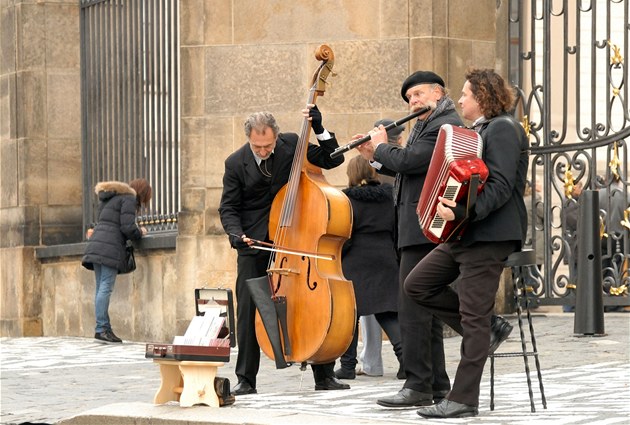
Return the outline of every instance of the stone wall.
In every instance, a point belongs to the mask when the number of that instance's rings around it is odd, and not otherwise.
[[[1,302],[0,331],[2,335],[36,335],[42,333],[41,272],[33,254],[35,247],[81,241],[81,180],[80,103],[79,10],[77,1],[24,1],[10,0],[0,2],[0,188],[0,254]]]
[[[247,115],[258,110],[269,110],[277,117],[281,131],[299,132],[303,120],[298,111],[305,105],[313,73],[319,64],[313,55],[319,44],[328,44],[334,52],[334,76],[329,76],[325,94],[317,100],[325,127],[334,132],[342,145],[355,134],[369,131],[376,120],[386,117],[399,118],[407,115],[407,105],[400,96],[400,84],[412,72],[419,69],[432,69],[442,75],[457,99],[464,81],[464,74],[468,66],[493,67],[504,62],[496,60],[503,45],[497,42],[494,19],[504,13],[505,4],[497,10],[497,1],[435,0],[355,0],[337,1],[328,9],[315,2],[302,1],[288,2],[282,1],[212,2],[198,0],[181,2],[182,136],[182,166],[187,172],[182,181],[183,200],[178,256],[188,262],[187,279],[199,281],[207,275],[217,284],[232,285],[234,262],[200,262],[209,252],[220,253],[227,245],[223,238],[200,239],[199,235],[221,235],[222,231],[217,211],[222,188],[223,159],[245,142],[242,124]],[[324,173],[330,184],[342,187],[347,183],[344,166]],[[180,244],[185,238],[186,248]],[[190,253],[182,256],[182,249]]]
[[[136,250],[137,269],[132,273],[118,276],[111,299],[109,312],[113,329],[123,339],[137,341],[171,341],[174,330],[176,303],[169,301],[177,299],[180,286],[176,278],[176,257],[173,250]],[[94,273],[80,266],[80,256],[67,256],[62,259],[55,257],[42,260],[41,269],[41,295],[42,325],[43,335],[49,336],[66,335],[90,337],[94,335]],[[194,303],[190,315],[194,315]],[[191,303],[195,295],[191,294]]]
[[[114,326],[121,338],[139,340],[166,340],[183,331],[194,312],[193,295],[197,286],[232,287],[235,277],[235,257],[222,230],[217,211],[222,187],[223,159],[245,142],[241,124],[252,111],[269,110],[276,115],[282,131],[299,132],[313,73],[318,65],[313,53],[319,44],[328,44],[335,54],[334,69],[324,96],[317,99],[326,125],[343,145],[356,133],[367,132],[378,118],[407,116],[407,105],[400,96],[400,84],[413,70],[431,69],[442,75],[457,100],[467,66],[496,67],[503,72],[507,36],[498,38],[495,20],[504,14],[505,4],[494,0],[337,0],[322,5],[314,1],[255,0],[189,0],[180,2],[181,80],[181,182],[182,204],[175,250],[141,250],[138,272],[118,279],[110,310]],[[3,0],[0,5],[0,141],[2,166],[0,170],[1,291],[0,336],[40,334],[90,336],[93,332],[93,275],[80,267],[80,250],[73,255],[36,257],[32,248],[81,242],[81,191],[79,1]],[[324,174],[330,183],[342,188],[346,183],[345,166]]]

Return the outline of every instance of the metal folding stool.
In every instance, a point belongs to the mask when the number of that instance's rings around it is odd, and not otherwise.
[[[514,292],[514,300],[516,304],[516,310],[522,350],[518,352],[504,352],[489,354],[491,366],[490,389],[490,410],[494,410],[494,364],[495,358],[504,357],[523,357],[531,407],[531,413],[536,411],[534,402],[528,357],[534,357],[543,407],[545,410],[547,406],[544,390],[538,353],[530,309],[530,301],[527,296],[527,290],[524,277],[531,272],[530,266],[536,268],[536,258],[534,250],[524,250],[510,255],[506,261],[505,266],[511,268]],[[532,351],[527,351],[527,344],[523,322],[523,306],[526,313],[532,347]]]

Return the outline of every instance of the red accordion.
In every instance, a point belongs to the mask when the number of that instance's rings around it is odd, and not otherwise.
[[[466,219],[459,221],[446,221],[437,214],[438,196],[451,200],[458,201],[468,196],[467,209],[472,207],[471,203],[481,191],[488,176],[488,170],[482,159],[483,142],[480,135],[475,131],[447,124],[443,124],[440,129],[417,209],[420,225],[425,236],[434,243],[440,243],[459,238],[463,232]]]

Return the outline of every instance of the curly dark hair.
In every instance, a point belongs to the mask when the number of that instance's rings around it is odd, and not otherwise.
[[[486,118],[492,118],[505,112],[509,112],[513,108],[516,98],[514,89],[508,85],[502,77],[492,69],[471,69],[466,73],[465,78],[469,82],[472,93],[479,105],[482,112]]]

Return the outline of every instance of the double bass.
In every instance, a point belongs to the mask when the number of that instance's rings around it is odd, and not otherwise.
[[[258,291],[266,283],[267,309],[257,300],[256,329],[257,340],[263,352],[276,362],[278,369],[291,363],[312,364],[329,363],[343,354],[352,340],[356,324],[356,306],[352,282],[344,278],[341,263],[341,250],[344,242],[350,237],[352,226],[352,207],[344,193],[328,184],[320,168],[309,163],[306,157],[311,124],[308,119],[304,118],[288,182],[275,197],[270,211],[269,230],[272,251],[266,277],[254,279]],[[329,46],[321,45],[314,54],[321,63],[314,75],[307,104],[315,104],[318,95],[323,95],[327,76],[331,73],[334,56]]]

